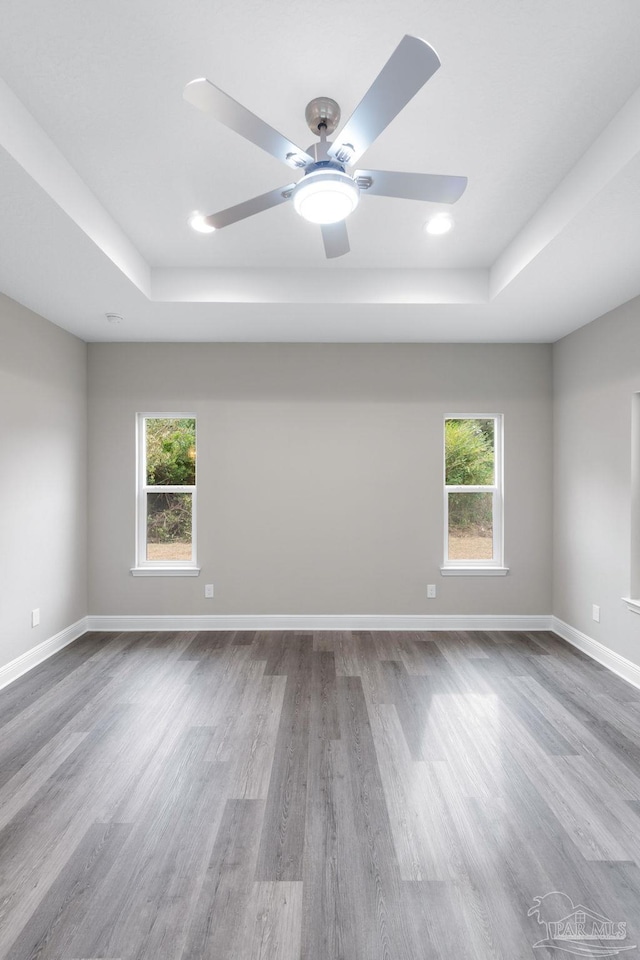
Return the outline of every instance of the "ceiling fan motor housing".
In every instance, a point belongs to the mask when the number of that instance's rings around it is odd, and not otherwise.
[[[331,224],[344,220],[358,205],[360,190],[354,178],[345,172],[344,165],[329,153],[332,144],[327,139],[327,135],[335,130],[340,120],[340,109],[336,102],[327,98],[317,98],[307,105],[305,116],[310,129],[322,139],[308,147],[307,154],[314,162],[307,163],[302,179],[297,183],[292,192],[293,206],[302,217],[314,223]]]

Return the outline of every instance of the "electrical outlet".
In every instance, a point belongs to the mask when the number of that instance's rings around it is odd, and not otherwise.
[[[595,622],[600,622],[600,606],[593,604],[592,607],[592,617]]]
[[[436,598],[436,584],[427,584],[427,598],[430,599]]]
[[[205,584],[205,598],[210,599],[214,598],[214,584]]]
[[[36,627],[40,622],[40,612],[39,608],[36,608],[31,611],[31,623],[32,627]]]

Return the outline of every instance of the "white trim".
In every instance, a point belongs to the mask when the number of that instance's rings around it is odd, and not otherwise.
[[[627,606],[630,611],[635,613],[640,614],[640,600],[636,599],[628,598],[623,597],[622,600]]]
[[[134,567],[130,568],[131,575],[135,577],[156,577],[160,576],[169,577],[196,577],[200,575],[201,567],[142,566],[144,567]]]
[[[634,686],[640,689],[640,665],[636,664],[556,617],[552,615],[550,629],[564,640]]]
[[[75,623],[42,642],[0,668],[0,689],[9,684],[81,636],[88,631],[88,617],[83,617]]]
[[[504,573],[488,573],[487,575],[505,575],[508,568],[503,568],[504,554],[504,461],[503,453],[504,443],[504,414],[445,414],[443,421],[443,479],[444,501],[444,558],[441,570],[459,567],[465,571],[456,575],[478,575],[465,572],[476,567],[484,566],[491,570],[504,569]],[[494,475],[492,484],[482,485],[447,485],[446,478],[446,420],[494,420]],[[480,561],[449,560],[449,493],[484,493],[492,494],[492,524],[493,528],[492,547],[492,559]]]
[[[440,572],[442,576],[504,576],[508,574],[510,568],[502,566],[491,567],[473,566],[444,566],[440,567]]]
[[[449,630],[493,630],[526,631],[550,629],[550,617],[546,615],[441,615],[267,615],[228,614],[224,615],[151,615],[109,616],[93,615],[89,617],[90,630],[114,632],[137,631],[274,630],[296,630],[301,631],[324,630],[444,631]]]
[[[134,576],[142,576],[146,574],[133,572],[147,568],[154,571],[161,569],[160,565],[164,564],[164,572],[151,574],[163,576],[175,576],[181,574],[165,572],[183,567],[189,570],[197,569],[197,494],[197,417],[195,413],[137,413],[136,418],[136,498],[135,521],[136,534],[135,555],[135,566],[130,570]],[[166,419],[170,420],[193,419],[195,423],[196,441],[196,485],[146,485],[146,421],[150,419]],[[165,493],[177,492],[191,494],[191,558],[187,561],[147,561],[147,495],[154,492]],[[191,572],[181,575],[196,576],[199,574]]]
[[[551,631],[634,686],[640,689],[640,666],[629,660],[556,617],[545,615],[441,615],[238,615],[230,615],[92,616],[84,617],[0,668],[0,690],[89,631],[115,632],[136,631],[252,630],[390,630],[431,631],[466,630]]]

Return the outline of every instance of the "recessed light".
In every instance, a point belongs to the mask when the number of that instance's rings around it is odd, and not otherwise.
[[[209,223],[206,216],[199,213],[195,213],[190,217],[189,222],[190,226],[196,231],[200,233],[207,234],[213,233],[215,231],[215,227]]]
[[[424,229],[428,234],[433,236],[442,235],[450,231],[454,225],[454,221],[450,214],[442,212],[435,215],[426,222]]]

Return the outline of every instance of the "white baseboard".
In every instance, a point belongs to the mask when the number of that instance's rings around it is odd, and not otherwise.
[[[640,666],[618,654],[555,616],[469,615],[271,615],[155,616],[134,615],[130,616],[86,616],[0,668],[0,689],[24,674],[88,631],[114,632],[141,631],[290,630],[306,631],[325,630],[384,630],[403,631],[490,630],[523,631],[550,630],[634,686],[640,688]]]
[[[550,629],[563,639],[634,686],[640,689],[640,666],[627,659],[604,645],[556,617],[552,615]]]
[[[137,631],[154,631],[277,630],[292,630],[305,631],[328,630],[442,631],[451,630],[499,630],[518,631],[549,630],[551,618],[547,616],[475,615],[445,615],[441,616],[413,615],[238,615],[128,616],[105,616],[93,615],[88,618],[90,630],[112,632]]]
[[[78,638],[89,629],[87,617],[83,617],[75,623],[37,645],[4,666],[0,668],[0,689],[9,684]]]

